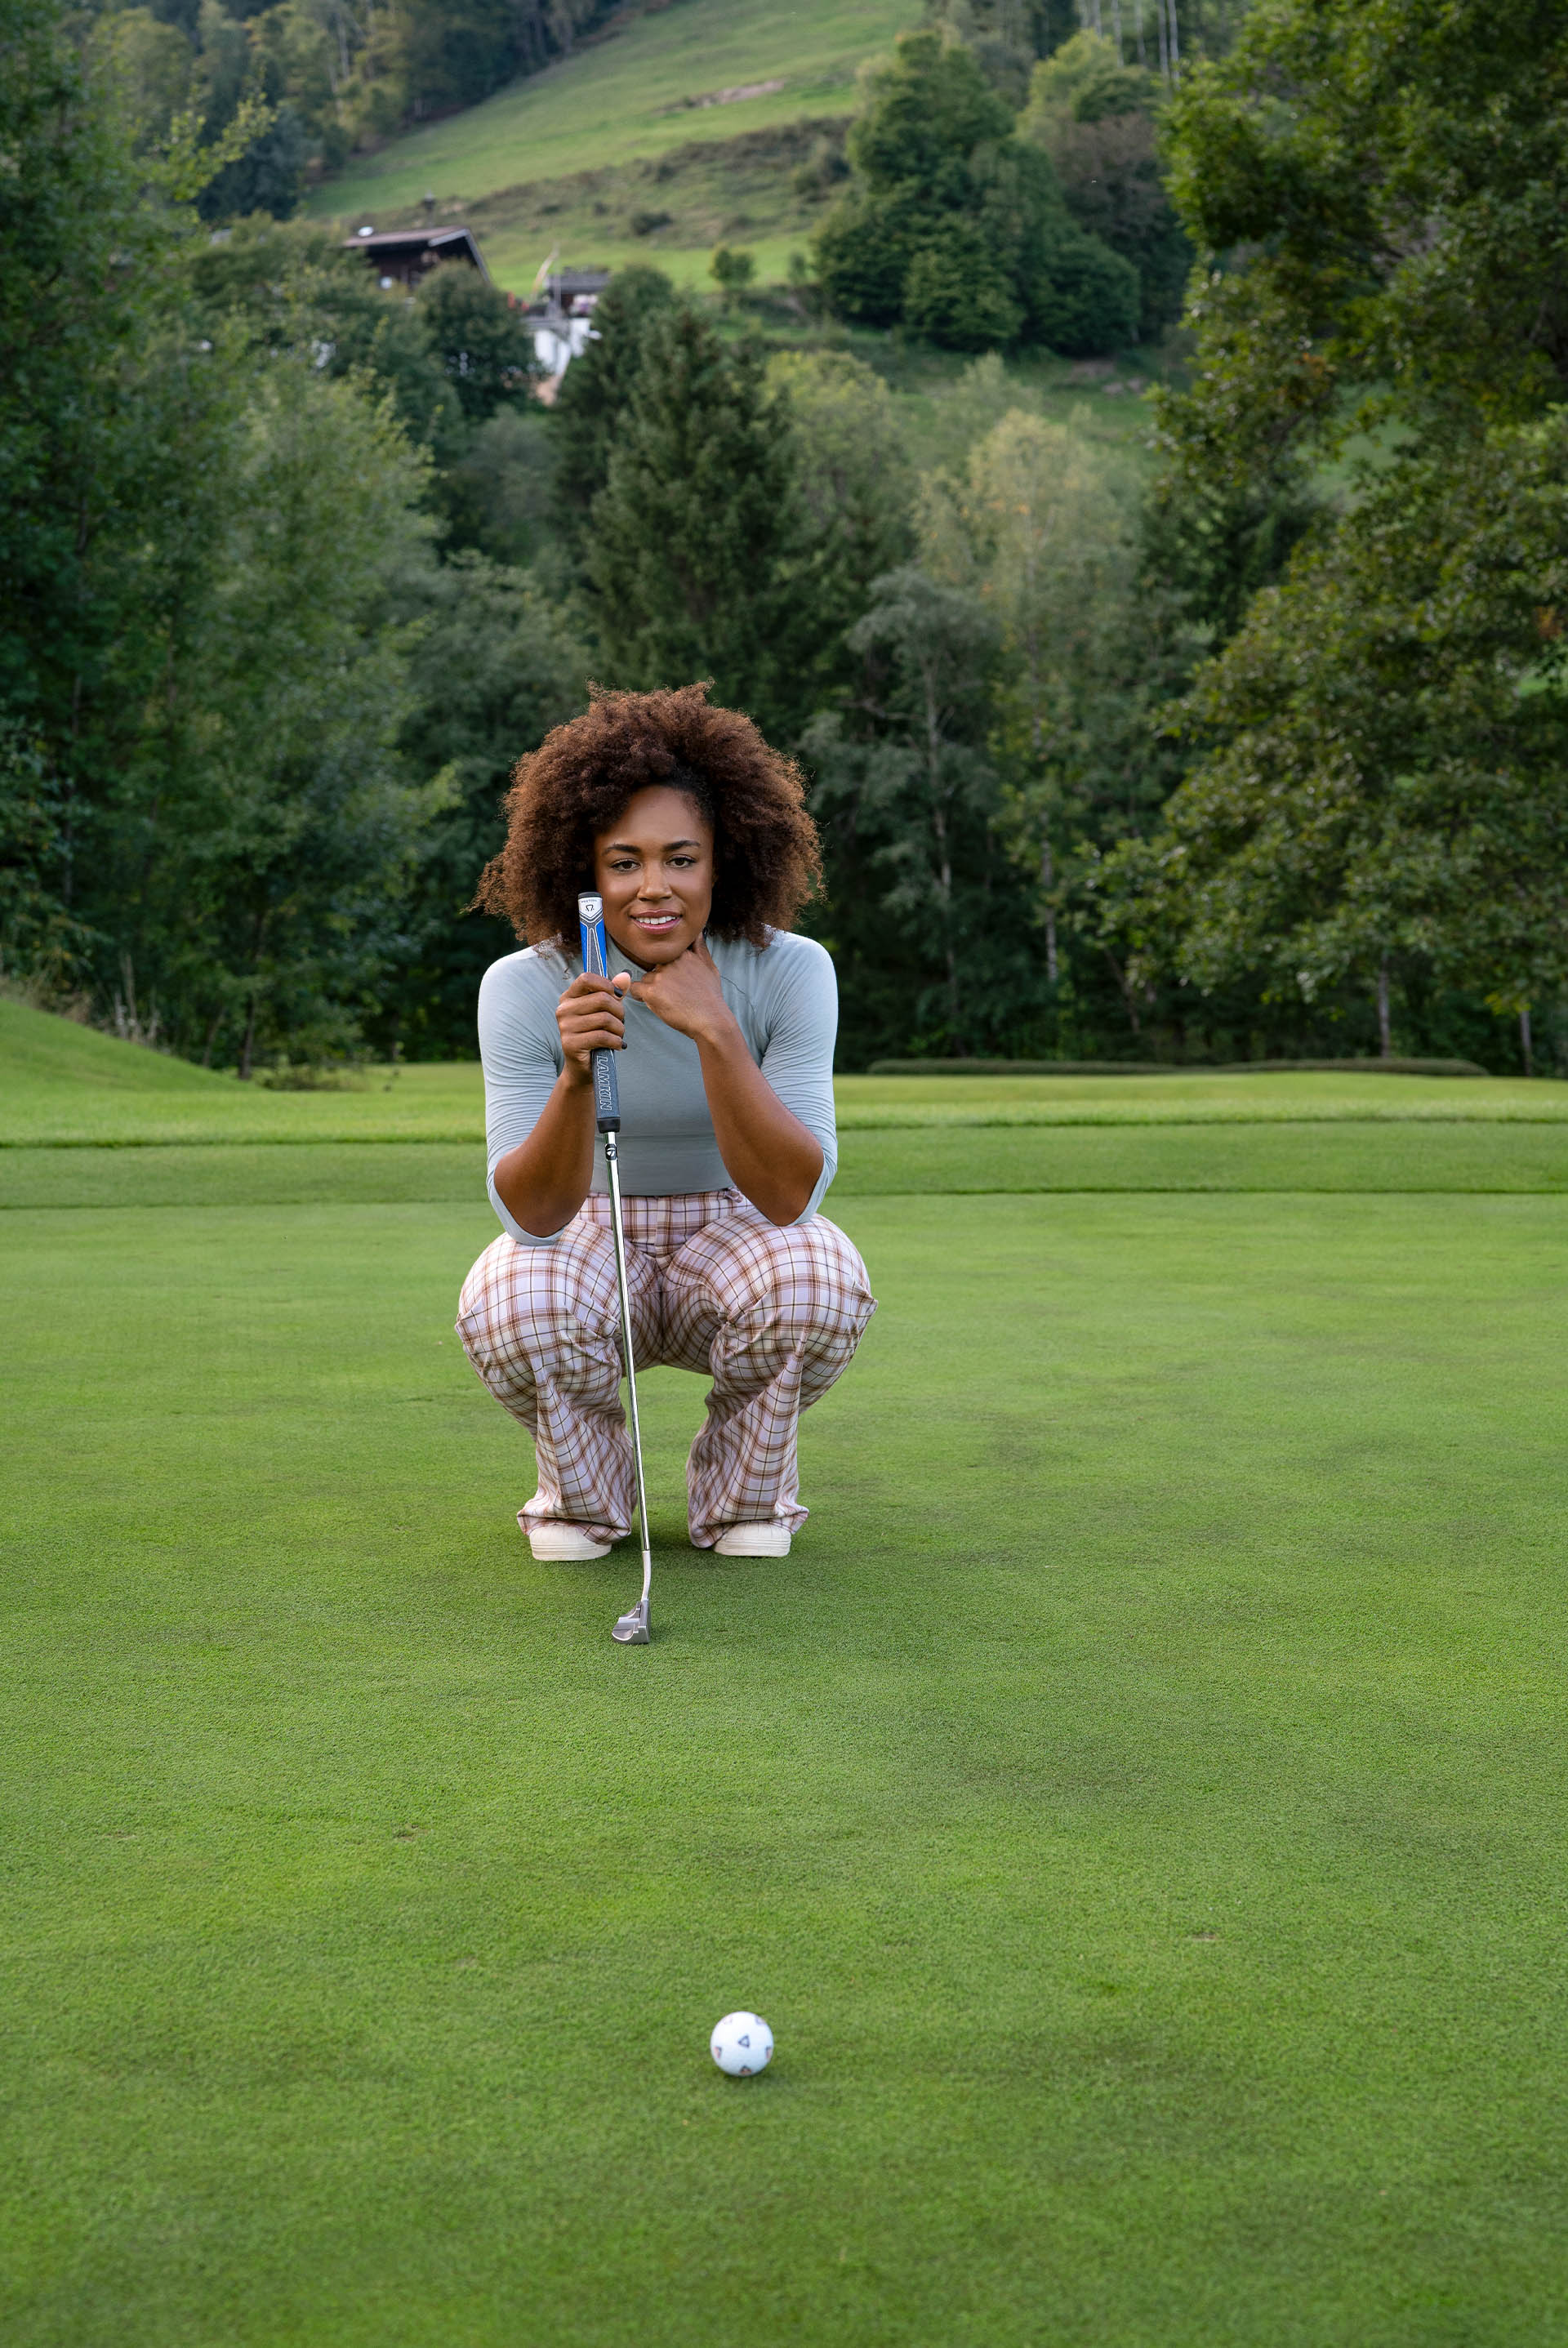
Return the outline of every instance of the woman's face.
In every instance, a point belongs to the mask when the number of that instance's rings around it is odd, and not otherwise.
[[[607,933],[628,957],[646,969],[676,961],[700,939],[710,910],[714,880],[713,832],[689,797],[669,787],[650,787],[634,795],[613,824],[594,839],[594,884],[603,899]]]

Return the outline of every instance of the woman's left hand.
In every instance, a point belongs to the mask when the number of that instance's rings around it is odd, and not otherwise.
[[[718,971],[705,941],[700,939],[674,963],[661,965],[632,983],[631,995],[675,1030],[701,1044],[716,1042],[734,1032],[736,1023],[724,997]]]

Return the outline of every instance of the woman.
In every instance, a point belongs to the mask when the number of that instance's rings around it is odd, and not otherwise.
[[[797,1490],[797,1419],[842,1373],[874,1308],[860,1254],[818,1208],[837,1167],[831,1071],[837,1013],[835,975],[825,950],[789,929],[819,871],[817,842],[798,774],[739,713],[710,707],[699,685],[677,692],[595,694],[588,711],[521,761],[508,800],[508,843],[485,873],[477,901],[534,942],[487,971],[478,1017],[486,1086],[490,1194],[504,1229],[464,1283],[457,1331],[487,1386],[534,1437],[539,1489],[518,1516],[537,1560],[598,1558],[630,1529],[634,1495],[631,1447],[621,1406],[618,1291],[590,1074],[595,1048],[619,1052],[620,1156],[635,1359],[711,1374],[707,1416],[687,1462],[691,1542],[732,1556],[784,1556],[807,1513]],[[591,887],[603,897],[611,976],[584,974],[578,948],[577,894]]]

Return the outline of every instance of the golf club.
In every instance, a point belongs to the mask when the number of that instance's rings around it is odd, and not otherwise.
[[[618,1167],[619,1098],[614,1054],[602,1048],[592,1053],[591,1059],[597,1129],[603,1139],[609,1191],[618,1289],[623,1348],[628,1393],[642,1548],[643,1580],[640,1601],[615,1622],[611,1637],[622,1643],[648,1643],[651,1560],[646,1496],[636,1389],[632,1324]],[[583,972],[608,977],[607,949],[601,896],[585,892],[578,897]]]

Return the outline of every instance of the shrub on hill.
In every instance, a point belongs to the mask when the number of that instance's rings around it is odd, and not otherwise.
[[[1140,279],[1140,333],[1149,337],[1179,317],[1193,251],[1161,179],[1156,145],[1160,84],[1154,74],[1120,63],[1112,43],[1087,31],[1078,35],[1033,71],[1028,107],[1018,125],[1018,136],[1044,149],[1055,170],[1068,209],[1079,226],[1132,264]]]
[[[977,350],[1032,341],[1076,355],[1104,351],[1132,339],[1138,328],[1140,292],[1137,273],[1124,258],[1074,222],[1046,151],[1015,137],[1011,114],[967,51],[925,31],[903,36],[891,59],[871,77],[869,104],[849,135],[852,183],[816,234],[817,273],[830,307],[845,318],[877,326],[901,323],[946,347]]]

